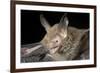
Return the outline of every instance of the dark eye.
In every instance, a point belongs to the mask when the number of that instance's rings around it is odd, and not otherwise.
[[[58,40],[55,41],[58,42]]]

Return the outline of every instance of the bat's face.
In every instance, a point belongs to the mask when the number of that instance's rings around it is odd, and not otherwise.
[[[42,41],[44,41],[46,47],[49,49],[50,53],[54,53],[58,50],[61,45],[61,43],[63,39],[64,38],[60,35],[58,35],[60,34],[56,32],[56,29],[55,32],[52,30],[48,32],[45,36]],[[53,34],[53,32],[54,32],[54,33]]]
[[[50,41],[46,43],[47,48],[49,49],[50,53],[55,53],[59,48],[61,44],[61,40],[62,41],[60,37],[58,36],[56,36],[50,40],[48,40]]]
[[[64,16],[66,15],[64,15],[60,22],[61,23],[55,24],[55,25],[51,27],[44,17],[42,16],[40,16],[40,19],[42,24],[45,28],[47,33],[44,37],[42,41],[43,45],[48,48],[51,54],[54,53],[56,53],[59,49],[60,45],[61,47],[61,41],[62,43],[63,39],[67,37],[67,28],[68,22],[67,17]]]

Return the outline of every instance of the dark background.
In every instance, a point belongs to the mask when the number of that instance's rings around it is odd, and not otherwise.
[[[54,12],[48,11],[50,12],[46,11],[40,11],[26,10],[21,10],[21,45],[33,43],[41,41],[44,36],[46,33],[46,32],[43,26],[41,25],[40,20],[40,14],[43,14],[44,16],[51,25],[56,24],[54,23],[59,23],[59,22],[61,18],[64,13],[65,12]],[[69,20],[69,26],[71,26],[82,29],[86,29],[89,28],[89,13],[75,13],[75,12],[73,13],[69,12],[71,13],[67,12],[67,16]]]

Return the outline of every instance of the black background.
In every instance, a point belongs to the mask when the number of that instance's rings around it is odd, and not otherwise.
[[[46,32],[43,26],[41,25],[40,20],[40,14],[43,14],[44,16],[51,25],[51,26],[55,24],[55,23],[59,23],[59,22],[61,18],[64,13],[65,12],[58,12],[44,11],[40,11],[26,10],[21,10],[21,45],[26,44],[34,43],[37,42],[41,41],[44,36]],[[71,13],[67,12],[67,16],[69,20],[69,26],[71,26],[82,29],[84,28],[85,29],[89,28],[89,13],[74,13],[76,12]]]

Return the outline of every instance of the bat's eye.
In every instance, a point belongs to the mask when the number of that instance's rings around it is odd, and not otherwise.
[[[58,42],[58,40],[55,41]]]

